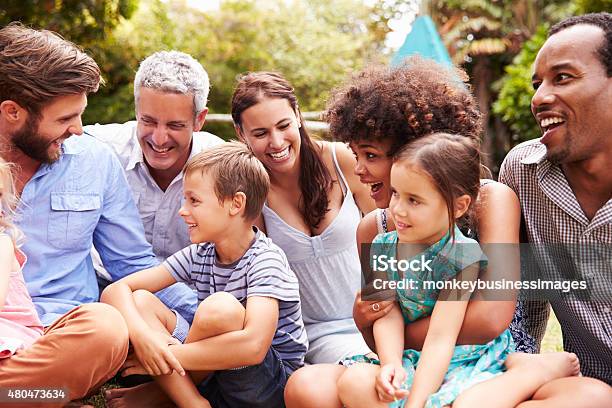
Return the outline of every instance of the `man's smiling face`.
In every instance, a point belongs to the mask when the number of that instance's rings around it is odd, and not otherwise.
[[[612,78],[608,77],[597,51],[604,40],[603,30],[595,26],[579,24],[560,31],[550,37],[539,52],[534,65],[535,69],[533,83],[536,92],[532,99],[532,111],[543,132],[542,143],[547,146],[547,159],[556,163],[566,163],[588,159],[603,148],[610,145],[612,122],[609,118],[612,101]]]

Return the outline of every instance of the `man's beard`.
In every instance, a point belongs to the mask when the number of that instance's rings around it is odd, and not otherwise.
[[[572,151],[571,140],[563,139],[560,146],[556,146],[556,148],[552,149],[547,148],[546,159],[553,164],[559,165],[572,161],[571,158]]]
[[[12,141],[13,145],[21,150],[27,156],[41,163],[50,164],[58,160],[61,154],[61,150],[58,149],[58,153],[50,154],[48,150],[51,143],[47,141],[44,137],[40,136],[38,132],[38,127],[39,121],[32,121],[25,124],[23,127],[12,134]]]

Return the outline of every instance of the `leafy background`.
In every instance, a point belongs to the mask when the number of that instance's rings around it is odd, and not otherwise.
[[[385,44],[389,21],[417,8],[432,17],[453,60],[470,74],[472,88],[486,119],[483,147],[487,164],[495,172],[508,150],[517,143],[540,135],[529,109],[532,92],[530,81],[532,63],[549,26],[570,15],[612,9],[612,0],[336,0],[220,0],[220,8],[205,12],[189,7],[184,0],[3,0],[0,10],[0,26],[16,20],[35,27],[52,29],[86,49],[100,65],[107,85],[91,98],[83,119],[85,123],[123,122],[134,118],[133,77],[140,61],[155,51],[176,49],[189,53],[202,62],[210,76],[212,86],[209,105],[210,113],[228,113],[231,94],[238,74],[254,70],[271,70],[283,72],[294,85],[303,111],[319,111],[323,109],[330,90],[347,79],[350,74],[371,63],[388,63],[392,54]],[[208,123],[204,129],[227,139],[234,137],[233,130],[228,124]]]

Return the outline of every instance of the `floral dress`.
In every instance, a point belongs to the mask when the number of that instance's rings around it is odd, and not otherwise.
[[[405,271],[391,270],[387,272],[387,278],[391,281],[411,280],[416,283],[413,288],[397,289],[397,298],[406,324],[425,316],[431,315],[440,291],[425,285],[426,282],[445,281],[455,278],[457,274],[470,265],[478,263],[480,267],[485,267],[487,262],[477,242],[464,236],[459,229],[454,229],[454,241],[448,233],[439,241],[418,255],[419,259],[431,259],[430,271],[413,271],[409,269]],[[476,384],[492,378],[505,371],[504,362],[508,355],[516,350],[510,331],[506,329],[501,335],[484,345],[464,345],[456,346],[443,382],[438,391],[430,396],[426,404],[426,408],[450,405],[464,391]],[[392,232],[378,235],[373,242],[372,251],[379,256],[384,254],[389,258],[396,256],[398,239],[397,232]],[[403,366],[407,372],[406,389],[411,388],[421,352],[408,349],[403,352]],[[345,366],[360,362],[379,364],[379,361],[365,356],[355,356],[342,362]],[[404,407],[405,400],[390,403],[389,407]]]

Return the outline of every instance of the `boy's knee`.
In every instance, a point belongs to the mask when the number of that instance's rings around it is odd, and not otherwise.
[[[197,310],[194,319],[194,325],[205,325],[209,327],[226,327],[231,326],[230,330],[238,330],[244,328],[245,309],[235,297],[229,293],[225,292],[217,292],[202,301]]]
[[[289,378],[285,387],[284,395],[286,401],[301,401],[303,397],[311,394],[312,381],[317,379],[310,378],[313,377],[307,367],[303,367],[292,374]]]
[[[154,294],[146,290],[138,289],[132,293],[133,299],[136,305],[139,310],[149,309],[153,301],[157,299]]]

